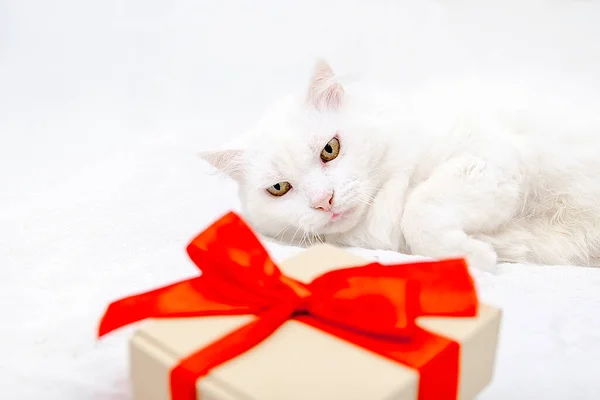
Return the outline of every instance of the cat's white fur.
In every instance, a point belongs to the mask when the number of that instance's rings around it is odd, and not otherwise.
[[[341,84],[327,63],[319,61],[306,90],[288,95],[267,110],[263,118],[233,146],[201,153],[206,160],[238,182],[243,215],[259,233],[288,242],[306,243],[321,240],[339,245],[400,251],[435,258],[466,256],[471,266],[489,270],[497,261],[579,265],[596,265],[600,254],[600,127],[597,116],[550,103],[548,96],[510,90],[503,84],[485,86],[480,82],[429,86],[411,95],[392,97],[355,86]],[[319,156],[324,146],[337,134],[342,149],[335,160],[324,164]],[[274,197],[265,189],[281,181],[289,181],[293,188],[284,196]],[[333,193],[332,211],[312,208],[314,201]],[[331,221],[332,213],[347,213],[338,220]]]

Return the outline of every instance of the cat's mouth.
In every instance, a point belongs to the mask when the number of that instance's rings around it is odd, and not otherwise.
[[[345,212],[337,212],[339,213],[334,213],[331,215],[330,222],[334,222],[341,219],[345,214]]]
[[[354,211],[353,209],[349,209],[344,211],[332,212],[331,217],[330,215],[329,223],[334,223],[341,220],[346,217],[350,215]]]
[[[350,229],[355,225],[357,221],[356,219],[360,212],[360,207],[351,207],[347,209],[339,209],[334,211],[332,210],[328,215],[323,217],[327,218],[322,226],[323,233],[331,234],[340,233],[344,232]]]

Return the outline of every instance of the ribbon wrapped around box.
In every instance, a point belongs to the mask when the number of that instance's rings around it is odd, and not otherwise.
[[[305,250],[276,266],[250,228],[234,213],[228,213],[195,238],[187,247],[190,258],[203,271],[200,276],[116,301],[109,306],[100,323],[99,337],[128,324],[147,319],[136,331],[130,343],[130,366],[134,399],[142,400],[355,400],[431,400],[472,399],[490,382],[493,374],[501,313],[499,309],[478,302],[473,282],[463,259],[388,265],[370,262],[336,247],[321,244]]]

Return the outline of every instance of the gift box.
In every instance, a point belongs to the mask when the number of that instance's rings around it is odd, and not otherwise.
[[[189,256],[202,272],[200,276],[116,301],[109,306],[100,324],[99,336],[126,325],[141,321],[130,342],[130,367],[133,396],[135,400],[338,400],[431,400],[472,399],[492,381],[501,315],[500,309],[479,302],[464,259],[388,265],[370,262],[342,249],[327,245],[314,246],[276,265],[248,226],[235,213],[229,213],[195,238],[187,248]]]

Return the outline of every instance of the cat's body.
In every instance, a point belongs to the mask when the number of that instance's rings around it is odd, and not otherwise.
[[[600,126],[570,114],[571,119],[561,119],[552,108],[525,94],[517,94],[499,86],[492,102],[484,102],[483,95],[489,98],[490,89],[477,84],[458,88],[437,86],[413,96],[389,98],[357,88],[342,87],[326,64],[320,63],[316,68],[307,93],[287,96],[270,109],[240,147],[204,153],[206,160],[238,181],[244,216],[260,233],[288,242],[312,242],[322,240],[340,245],[400,251],[431,257],[466,256],[473,266],[489,270],[498,261],[585,265],[595,265],[600,255],[600,158],[596,156],[600,141],[592,140]]]

